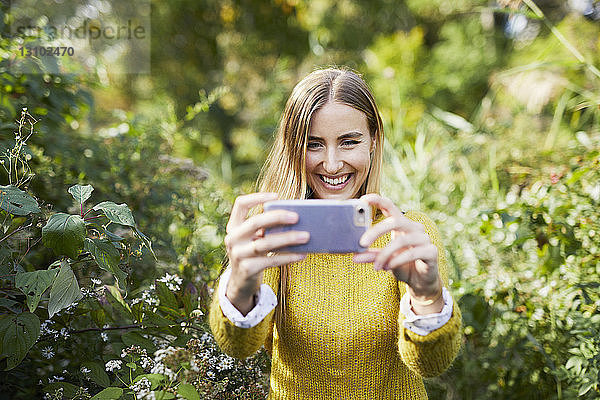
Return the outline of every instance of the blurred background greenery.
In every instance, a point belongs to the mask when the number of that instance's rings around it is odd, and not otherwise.
[[[459,300],[464,317],[464,347],[450,371],[426,382],[431,399],[563,399],[600,397],[600,254],[598,250],[600,186],[600,2],[589,0],[504,0],[416,1],[295,0],[199,1],[151,2],[151,74],[117,74],[113,65],[97,65],[91,74],[48,74],[43,63],[36,64],[37,74],[16,74],[9,63],[19,62],[21,41],[10,35],[11,8],[3,1],[0,16],[0,147],[12,147],[17,118],[24,106],[40,121],[28,147],[35,176],[28,188],[41,201],[64,211],[73,205],[64,193],[73,183],[94,184],[94,198],[128,203],[142,231],[151,238],[158,260],[146,255],[131,268],[129,282],[134,289],[169,271],[197,285],[205,303],[222,266],[224,229],[233,200],[239,194],[252,192],[286,99],[296,82],[317,66],[346,65],[362,73],[373,90],[384,120],[386,137],[384,193],[404,209],[415,208],[427,212],[440,227],[452,265],[452,293]],[[40,247],[31,250],[28,269],[46,268],[53,255]],[[47,372],[29,373],[21,376],[36,382]],[[63,359],[63,368],[76,364],[75,355]]]

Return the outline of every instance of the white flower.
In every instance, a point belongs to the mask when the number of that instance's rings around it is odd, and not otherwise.
[[[54,322],[50,320],[47,320],[43,322],[40,327],[40,334],[43,335],[53,335],[57,333],[57,331],[53,329],[50,328],[50,325]]]
[[[233,358],[226,355],[222,355],[219,362],[216,366],[216,369],[219,371],[227,370],[233,368],[234,364],[234,360]]]
[[[108,335],[106,332],[101,332],[101,334],[100,335],[103,341],[106,342],[109,340]]]
[[[99,279],[93,278],[91,280],[94,285],[101,285],[102,283],[103,282]]]
[[[146,378],[144,377],[137,382],[135,383],[131,386],[131,390],[133,390],[136,395],[137,399],[145,398],[148,394],[150,390],[151,386],[151,385],[150,381]]]
[[[141,361],[140,363],[143,369],[147,369],[153,365],[153,361],[150,357],[146,356],[142,356]]]
[[[158,300],[154,297],[152,295],[149,290],[145,290],[142,292],[142,296],[141,300],[145,303],[149,305],[156,305],[158,304]]]
[[[162,374],[168,377],[171,381],[175,380],[177,374],[169,368],[167,367],[163,364],[159,362],[154,365],[154,366],[151,370],[152,375],[153,374]]]
[[[47,359],[48,359],[52,358],[55,354],[52,347],[48,346],[41,350],[41,355]]]
[[[69,338],[70,334],[67,328],[62,328],[60,332],[60,333],[63,337],[65,339]]]
[[[111,360],[106,363],[105,368],[107,372],[112,372],[113,370],[117,370],[121,369],[122,361],[120,360]]]
[[[171,346],[170,346],[165,349],[161,349],[157,350],[154,354],[155,356],[154,360],[155,362],[159,362],[161,361],[168,356],[174,354],[177,350],[177,349]]]
[[[171,275],[167,273],[166,272],[165,276],[157,280],[159,281],[164,282],[169,289],[173,291],[177,291],[181,288],[180,287],[179,285],[183,282],[182,278],[181,278],[176,275]]]
[[[84,366],[85,367],[81,367],[80,371],[84,374],[86,374],[90,372],[91,372],[91,370],[87,368]]]

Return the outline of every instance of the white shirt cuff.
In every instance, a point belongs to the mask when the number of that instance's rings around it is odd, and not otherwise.
[[[404,327],[419,335],[424,336],[435,330],[440,328],[448,322],[452,316],[453,306],[453,300],[448,290],[444,286],[443,290],[444,308],[438,313],[423,315],[417,315],[414,313],[410,304],[410,296],[407,292],[402,298],[400,304],[400,311],[404,314],[405,318],[403,322]]]
[[[236,326],[242,328],[251,328],[259,324],[276,306],[278,302],[277,297],[269,285],[262,283],[258,293],[257,303],[253,309],[245,316],[234,306],[226,296],[226,289],[232,270],[228,267],[221,277],[218,288],[219,304],[224,315]]]

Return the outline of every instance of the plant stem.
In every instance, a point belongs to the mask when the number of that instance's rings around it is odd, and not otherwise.
[[[21,263],[30,250],[32,248],[39,243],[40,240],[42,240],[42,237],[39,237],[34,243],[32,246],[28,247],[27,251],[23,255],[19,260],[19,264]]]
[[[551,24],[542,11],[535,3],[533,0],[523,0],[526,5],[540,18],[544,21],[545,25],[549,28],[554,35],[561,43],[564,46],[577,58],[577,60],[584,64],[596,77],[600,78],[600,70],[590,63],[586,61],[585,57],[568,41],[556,27]]]
[[[5,240],[9,237],[16,233],[28,228],[32,226],[34,224],[30,223],[29,225],[25,226],[23,226],[10,233],[6,235],[2,238],[0,239],[0,243],[1,242]]]
[[[137,329],[138,328],[144,329],[151,328],[159,328],[167,326],[168,327],[177,327],[181,325],[176,324],[161,326],[148,326],[140,324],[133,324],[127,325],[114,327],[100,328],[87,328],[79,330],[75,330],[68,332],[71,334],[83,333],[88,332],[95,331],[99,332],[115,330]],[[192,326],[185,326],[199,331],[203,331],[200,328]]]

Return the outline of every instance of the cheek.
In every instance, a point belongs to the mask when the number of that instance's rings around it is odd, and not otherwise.
[[[307,153],[306,158],[306,170],[308,174],[312,173],[317,164],[315,157],[310,155],[311,154]]]
[[[348,159],[349,163],[358,171],[364,172],[365,174],[368,170],[370,165],[370,157],[368,152],[362,152],[352,155],[351,159]]]

